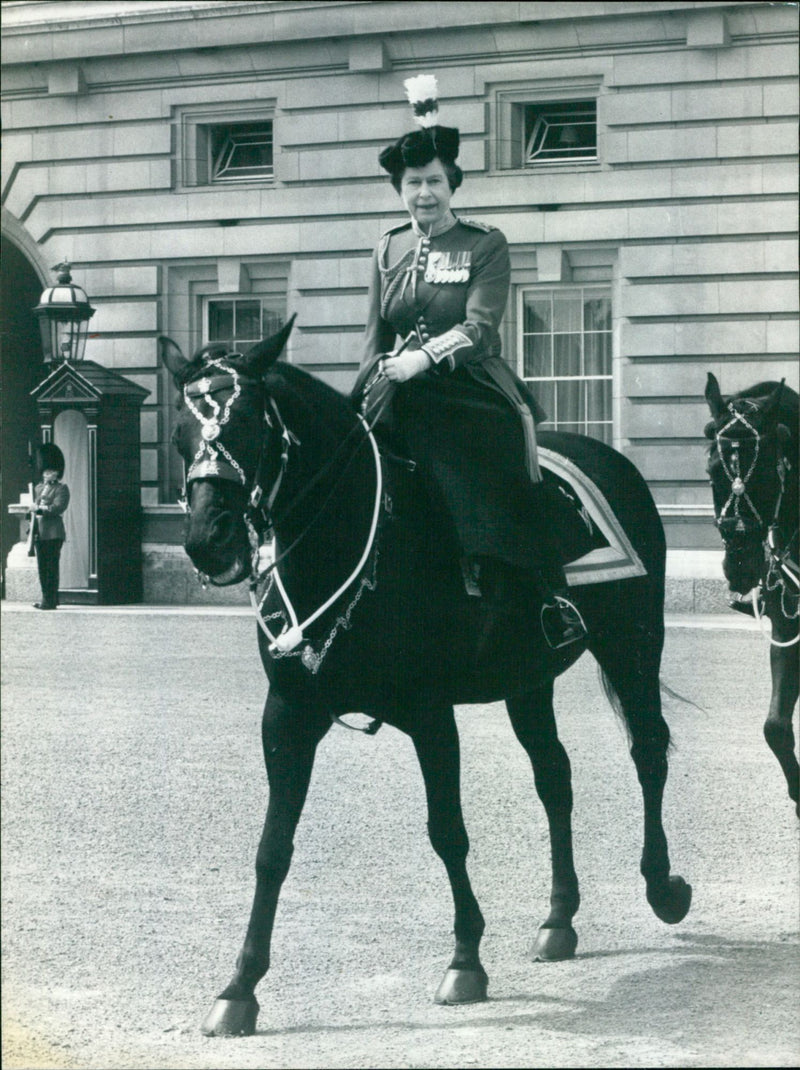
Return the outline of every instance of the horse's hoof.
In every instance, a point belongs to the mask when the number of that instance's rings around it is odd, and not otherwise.
[[[437,1004],[451,1005],[483,1001],[487,1000],[488,977],[483,970],[470,970],[449,968],[437,990],[434,999]]]
[[[574,957],[578,939],[576,933],[572,926],[553,928],[540,927],[531,949],[531,957],[536,961],[560,961]]]
[[[201,1032],[207,1036],[249,1036],[254,1034],[259,1007],[258,1001],[254,997],[249,1000],[237,1000],[217,999],[201,1026]]]
[[[685,918],[690,908],[692,897],[692,887],[681,876],[671,876],[668,880],[666,895],[657,896],[648,892],[647,898],[656,916],[662,921],[668,924],[677,924]]]

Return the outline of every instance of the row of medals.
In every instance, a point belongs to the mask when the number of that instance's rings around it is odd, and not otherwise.
[[[471,256],[471,251],[450,252],[446,251],[435,251],[429,253],[424,278],[427,283],[466,283],[469,279]]]

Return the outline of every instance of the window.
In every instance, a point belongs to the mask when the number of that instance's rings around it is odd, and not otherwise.
[[[490,169],[541,169],[550,167],[596,169],[600,166],[598,104],[602,91],[602,77],[587,75],[565,81],[554,79],[537,80],[528,84],[501,84],[489,88],[489,111],[491,118]]]
[[[521,124],[524,138],[523,159],[524,166],[592,160],[597,160],[596,113],[596,100],[549,102],[520,105],[524,113]]]
[[[274,184],[275,178],[275,101],[260,101],[256,107],[252,100],[245,102],[224,102],[199,108],[179,106],[174,109],[174,116],[179,132],[179,151],[176,161],[175,181],[180,188],[238,183]]]
[[[275,308],[273,303],[259,297],[250,297],[218,298],[207,298],[206,307],[206,333],[208,342],[222,341],[233,350],[241,352],[262,339],[277,332],[283,324],[283,316]]]
[[[610,292],[606,287],[574,286],[555,289],[521,288],[518,292],[518,320],[520,336],[517,349],[519,374],[528,384],[549,416],[543,428],[584,433],[609,443],[612,439],[612,325]]]
[[[240,181],[262,178],[274,178],[272,122],[223,125],[210,125],[205,132],[209,157],[208,171],[211,183]]]

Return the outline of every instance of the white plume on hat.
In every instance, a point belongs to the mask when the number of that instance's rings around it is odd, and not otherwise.
[[[438,86],[436,77],[432,75],[420,75],[404,80],[406,96],[413,108],[416,122],[424,128],[436,125],[438,121]]]

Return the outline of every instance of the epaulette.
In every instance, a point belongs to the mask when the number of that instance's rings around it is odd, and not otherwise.
[[[380,237],[385,238],[389,236],[411,228],[412,225],[411,220],[405,222],[394,226],[383,232],[384,233]]]
[[[486,233],[499,229],[498,228],[489,224],[479,221],[458,216],[458,221],[463,224]]]

